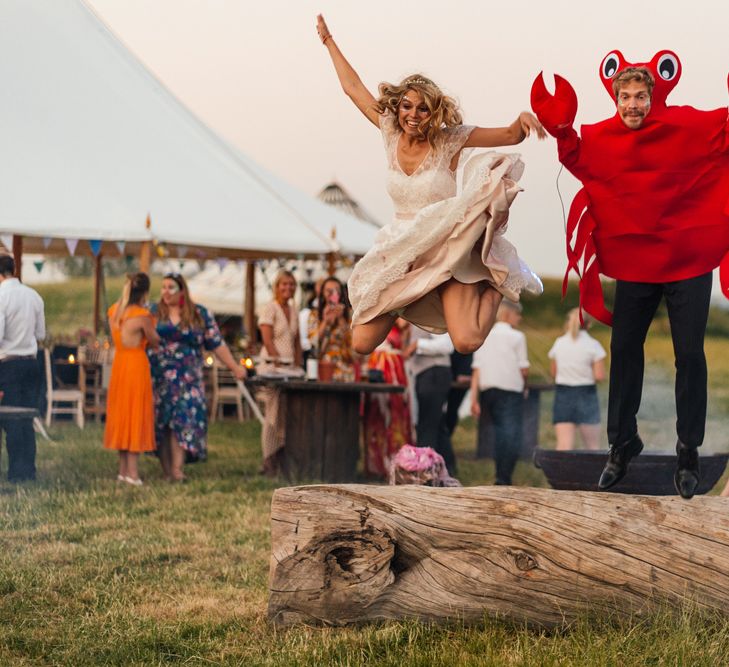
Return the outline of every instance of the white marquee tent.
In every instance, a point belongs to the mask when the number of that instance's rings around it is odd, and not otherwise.
[[[0,110],[0,143],[4,157],[0,162],[0,235],[23,235],[26,251],[65,250],[64,239],[104,240],[103,254],[131,253],[138,243],[155,239],[164,243],[172,255],[240,257],[298,255],[316,256],[327,253],[363,254],[372,243],[375,231],[371,226],[303,194],[256,165],[200,122],[130,53],[81,0],[2,0],[0,7],[0,80],[4,97]],[[77,251],[89,253],[89,244],[79,243]],[[144,226],[149,214],[152,227]]]

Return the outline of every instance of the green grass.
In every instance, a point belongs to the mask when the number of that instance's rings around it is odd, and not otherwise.
[[[397,667],[452,665],[580,666],[585,665],[727,665],[729,653],[729,622],[687,607],[677,614],[668,610],[633,618],[582,618],[570,626],[549,632],[525,628],[504,620],[486,619],[472,626],[393,622],[350,628],[276,628],[266,621],[270,501],[276,483],[260,477],[259,425],[227,423],[211,425],[209,462],[188,467],[189,484],[174,486],[162,482],[156,459],[145,457],[140,468],[146,483],[141,489],[116,484],[115,455],[101,448],[102,430],[92,423],[81,433],[69,424],[52,429],[55,445],[39,440],[37,482],[16,486],[0,481],[0,665],[322,665],[392,665]],[[673,435],[672,352],[664,321],[659,317],[649,338],[645,402],[639,419],[648,444],[663,448]],[[725,451],[724,427],[729,409],[729,342],[712,312],[718,334],[706,342],[711,377],[707,446]],[[50,330],[56,333],[76,331],[91,308],[90,280],[77,278],[61,286],[43,288]],[[565,307],[559,302],[554,285],[549,286],[542,310],[530,302],[524,310],[534,374],[547,367],[545,354],[560,331]],[[491,484],[494,476],[492,462],[475,459],[475,423],[466,418],[455,433],[454,442],[459,459],[459,476],[464,485]],[[520,463],[514,478],[518,485],[546,486],[542,473],[526,462]],[[550,395],[546,393],[542,411],[541,441],[548,446],[555,441],[549,421]],[[594,333],[607,347],[609,330],[596,326]],[[109,280],[109,296],[115,296],[121,281]],[[604,405],[606,386],[600,388]]]
[[[91,424],[81,433],[71,425],[54,427],[55,444],[39,441],[37,482],[16,486],[0,482],[0,665],[149,665],[166,664],[237,665],[642,665],[719,665],[729,653],[729,623],[688,609],[678,616],[666,610],[641,619],[581,619],[570,627],[548,633],[489,618],[467,628],[456,623],[440,627],[412,622],[393,622],[345,629],[299,627],[282,631],[266,621],[270,499],[276,484],[256,474],[260,461],[258,424],[212,424],[209,462],[188,466],[189,483],[175,486],[163,482],[155,459],[146,456],[141,467],[146,486],[136,489],[115,483],[115,455],[102,449],[100,427]],[[493,482],[492,462],[474,459],[475,423],[467,418],[457,430],[455,443],[460,462],[460,477],[466,486]],[[545,486],[542,473],[523,461],[514,476],[519,484]]]

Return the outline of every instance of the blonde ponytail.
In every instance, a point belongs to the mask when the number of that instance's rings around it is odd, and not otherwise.
[[[576,339],[582,327],[580,321],[579,308],[571,309],[568,314],[565,329],[572,339]],[[584,324],[587,324],[586,320]]]
[[[119,299],[116,303],[116,308],[111,319],[111,324],[113,328],[118,328],[120,325],[122,315],[129,303],[132,284],[132,276],[127,274],[125,283],[123,287],[121,295]]]

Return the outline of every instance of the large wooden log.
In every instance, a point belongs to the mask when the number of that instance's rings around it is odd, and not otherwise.
[[[542,626],[560,625],[582,613],[624,612],[637,613],[651,609],[656,603],[676,605],[688,598],[700,606],[724,612],[729,608],[729,499],[699,496],[691,500],[511,487],[435,488],[414,486],[314,485],[278,489],[273,496],[269,618],[282,625],[301,622],[339,625],[381,619],[416,618],[430,620],[454,618],[477,621],[487,615],[506,617]]]

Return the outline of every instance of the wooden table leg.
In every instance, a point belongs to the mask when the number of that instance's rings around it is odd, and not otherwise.
[[[326,482],[350,482],[355,480],[357,462],[359,454],[359,393],[352,392],[320,391],[311,392],[283,391],[282,396],[282,406],[285,411],[285,443],[284,452],[289,474],[292,480],[318,480]]]

